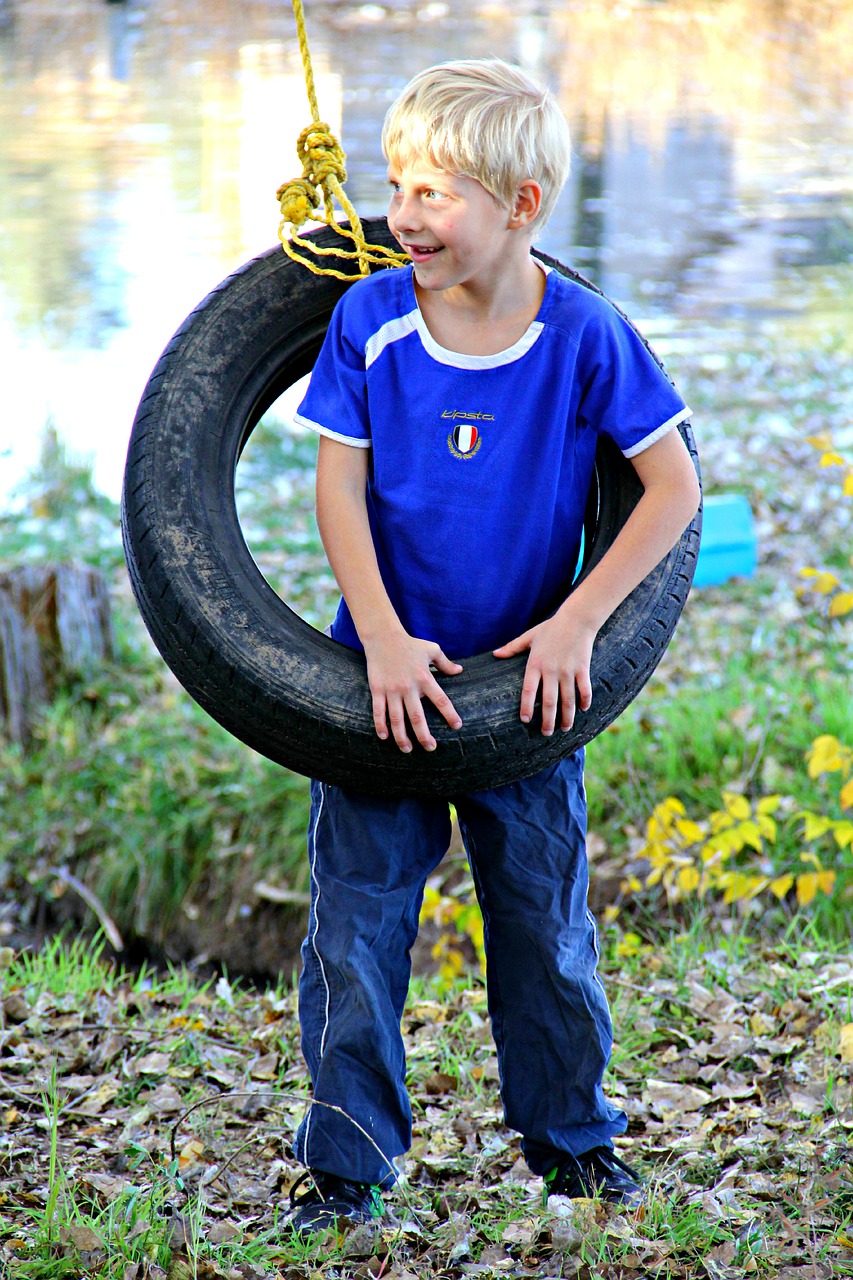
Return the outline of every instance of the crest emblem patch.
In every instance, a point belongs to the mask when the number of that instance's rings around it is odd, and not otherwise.
[[[478,451],[482,442],[482,438],[477,427],[470,423],[464,423],[456,426],[447,439],[448,446],[452,454],[457,458],[466,459],[473,457]]]

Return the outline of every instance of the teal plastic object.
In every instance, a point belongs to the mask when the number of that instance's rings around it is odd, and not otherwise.
[[[701,541],[693,583],[694,587],[718,585],[734,577],[749,577],[754,575],[757,565],[757,539],[752,511],[746,498],[741,495],[716,495],[704,498]]]

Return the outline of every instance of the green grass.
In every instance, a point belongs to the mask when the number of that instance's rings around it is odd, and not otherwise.
[[[23,951],[16,956],[5,972],[3,986],[8,989],[20,988],[25,998],[34,1003],[43,992],[65,997],[72,1003],[82,999],[103,988],[114,989],[115,982],[125,978],[103,959],[107,939],[102,937],[92,940],[78,936],[68,941],[60,934],[48,940],[38,952]]]
[[[212,978],[203,983],[189,976],[186,970],[170,966],[165,969],[151,968],[146,964],[132,968],[117,964],[108,953],[106,938],[100,932],[93,937],[62,931],[45,940],[38,950],[25,949],[7,954],[0,972],[0,995],[16,991],[32,1006],[45,994],[61,998],[55,1005],[74,1009],[84,1005],[99,993],[115,998],[121,993],[141,998],[168,1001],[181,1016],[192,1001],[205,994],[212,983]],[[124,1005],[119,1001],[115,1007],[120,1013]]]
[[[850,1018],[849,992],[832,983],[838,965],[849,964],[849,948],[834,948],[810,926],[768,945],[741,929],[736,935],[697,927],[654,951],[625,956],[607,948],[601,966],[614,1011],[616,1046],[610,1077],[613,1095],[640,1102],[649,1078],[702,1085],[710,1100],[713,1081],[765,1089],[768,1075],[749,1055],[775,1052],[775,1090],[755,1121],[741,1115],[759,1096],[731,1108],[724,1098],[703,1110],[704,1128],[685,1126],[683,1115],[638,1121],[619,1151],[647,1176],[650,1190],[640,1216],[581,1201],[566,1219],[542,1211],[539,1184],[511,1180],[519,1155],[518,1138],[503,1126],[496,1082],[475,1073],[490,1045],[478,1032],[486,1001],[482,985],[443,988],[423,978],[412,984],[404,1025],[415,1119],[414,1149],[408,1163],[409,1183],[386,1197],[393,1217],[372,1254],[370,1275],[395,1265],[423,1280],[454,1265],[523,1266],[537,1274],[558,1276],[566,1258],[582,1263],[586,1275],[618,1280],[626,1268],[646,1274],[665,1262],[672,1276],[695,1275],[710,1259],[768,1279],[792,1257],[826,1259],[836,1275],[850,1274],[844,1247],[853,1201],[843,1124],[849,1124],[850,1086],[831,1028]],[[186,1063],[193,1077],[174,1076],[185,1109],[204,1098],[207,1105],[182,1117],[140,1112],[134,1137],[125,1141],[125,1187],[113,1195],[96,1192],[80,1175],[103,1172],[106,1129],[67,1112],[60,1100],[69,1060],[62,1050],[68,1004],[39,1025],[57,1049],[55,1063],[24,1124],[34,1125],[15,1171],[0,1166],[0,1251],[16,1276],[39,1280],[86,1274],[88,1280],[120,1280],[134,1268],[160,1267],[170,1276],[216,1277],[216,1266],[237,1277],[287,1275],[292,1280],[336,1280],[364,1264],[347,1257],[346,1242],[290,1242],[282,1226],[285,1192],[265,1192],[263,1202],[236,1213],[230,1199],[244,1184],[266,1179],[273,1160],[283,1160],[291,1179],[298,1173],[283,1145],[302,1108],[293,1073],[300,1074],[292,995],[281,989],[266,995],[233,987],[230,1002],[199,988],[187,973],[171,973],[161,984],[147,979],[123,1058],[131,1074],[136,1056],[174,1044],[169,1067]],[[133,976],[116,971],[100,956],[90,960],[77,945],[56,945],[41,959],[18,956],[4,972],[4,990],[52,991],[60,974],[83,1015],[113,1022]],[[205,1085],[201,1060],[226,1047],[250,1061],[253,1041],[265,1024],[264,1010],[277,1013],[276,1041],[290,1069],[280,1072],[268,1113],[242,1120],[233,1110],[240,1093]],[[694,1073],[714,1052],[718,1014],[704,1015],[695,991],[729,994],[734,1019],[745,1028],[758,1012],[773,1023],[771,1040],[706,1078]],[[806,1121],[788,1104],[788,1095],[812,1081],[821,1082],[827,1105]],[[192,1033],[196,1051],[184,1052],[173,1031],[178,1008],[203,1015],[204,1027]],[[177,1153],[191,1138],[201,1144],[201,1156],[183,1166],[169,1147],[174,1135]],[[721,1217],[714,1187],[727,1176],[734,1201]],[[217,1243],[208,1236],[222,1219],[237,1223],[233,1239]],[[455,1088],[436,1093],[433,1076],[441,1068],[454,1076]],[[231,1186],[202,1176],[229,1163]],[[41,1204],[31,1205],[19,1192],[40,1184]],[[750,1125],[760,1119],[765,1135],[757,1146],[750,1141]],[[175,1211],[184,1225],[179,1239],[171,1231]],[[42,1143],[46,1162],[36,1164],[36,1144]]]

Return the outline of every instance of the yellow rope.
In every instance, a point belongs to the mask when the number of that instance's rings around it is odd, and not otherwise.
[[[313,123],[302,130],[297,143],[297,153],[302,164],[302,177],[282,184],[277,193],[282,215],[278,235],[284,249],[290,258],[306,267],[315,274],[328,275],[344,280],[355,279],[351,274],[320,266],[307,255],[326,256],[357,260],[360,276],[369,275],[371,266],[399,266],[410,261],[407,256],[383,245],[366,242],[360,220],[343,187],[346,177],[346,156],[340,143],[320,119],[312,64],[307,38],[302,0],[292,0],[309,104]],[[309,220],[322,221],[354,244],[352,249],[325,247],[299,236],[296,229]],[[334,207],[336,199],[351,224],[349,228],[341,226],[335,218]]]

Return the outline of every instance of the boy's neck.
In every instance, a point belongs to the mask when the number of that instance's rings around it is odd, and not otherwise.
[[[493,355],[511,347],[522,338],[538,313],[546,287],[546,276],[528,252],[513,268],[501,273],[489,288],[477,288],[467,285],[457,285],[445,290],[425,290],[415,282],[415,292],[422,317],[433,339],[445,349],[468,355]]]

